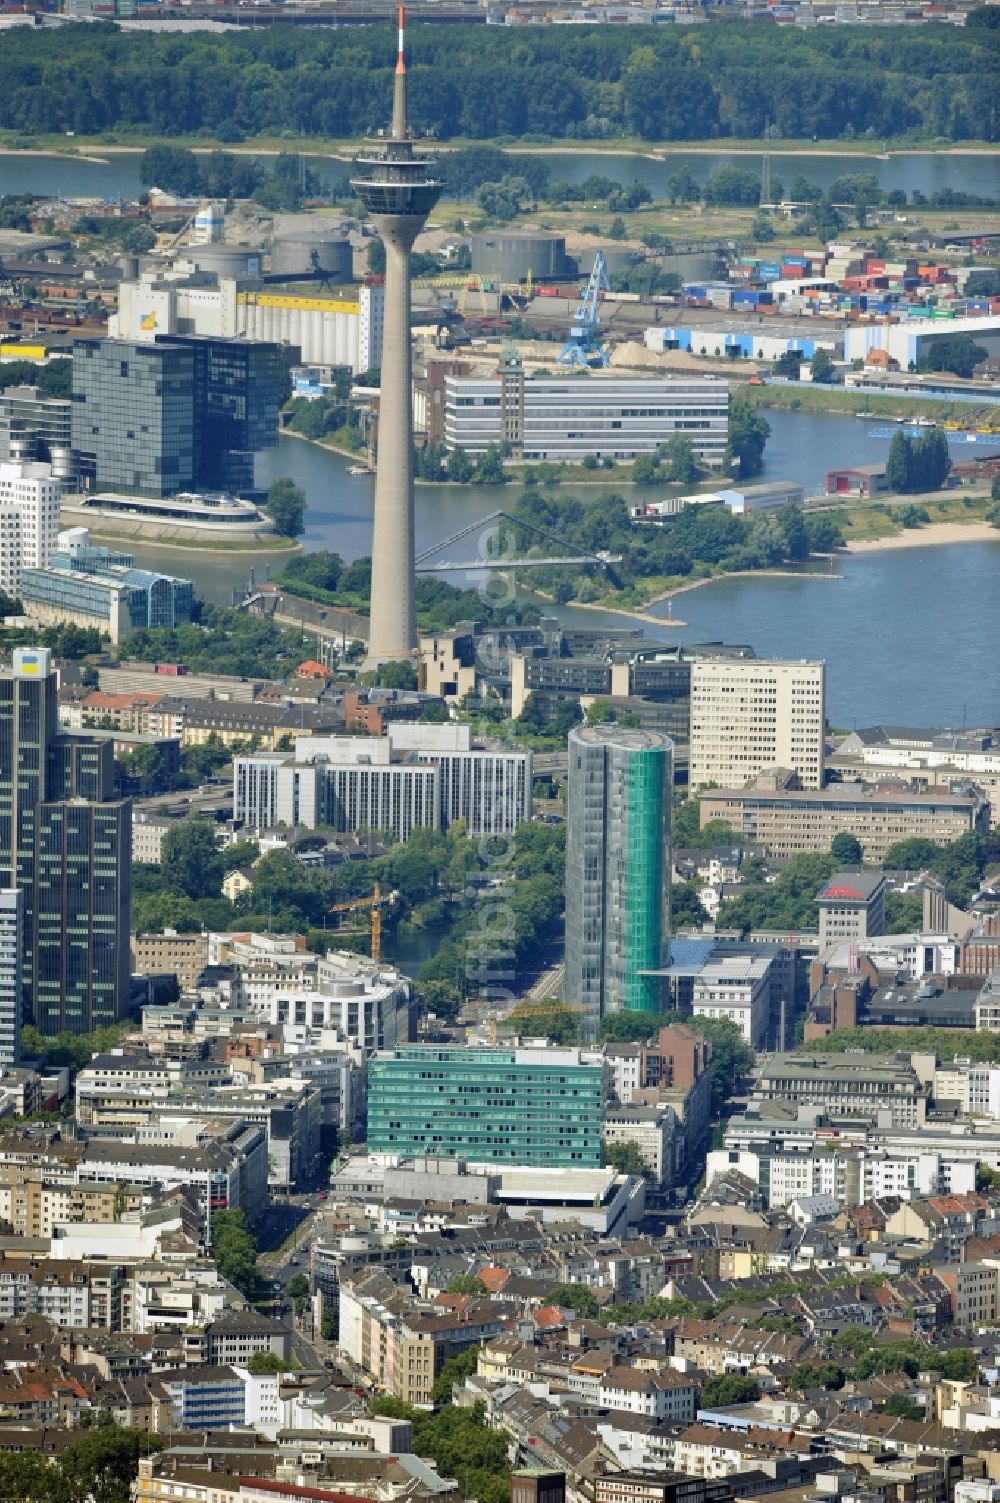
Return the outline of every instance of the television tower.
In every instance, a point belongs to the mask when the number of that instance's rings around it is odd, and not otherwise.
[[[369,645],[366,666],[410,658],[416,649],[413,466],[410,251],[443,187],[430,158],[416,153],[407,120],[405,44],[405,6],[398,6],[398,42],[391,131],[369,137],[355,164],[359,175],[351,184],[374,220],[385,246],[386,260],[378,446],[374,510]]]

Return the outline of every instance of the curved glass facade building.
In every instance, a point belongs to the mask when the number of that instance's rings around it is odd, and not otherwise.
[[[649,974],[667,963],[669,946],[670,822],[673,776],[673,747],[669,737],[610,725],[580,727],[570,731],[568,749],[568,814],[566,868],[566,1002],[580,1009],[580,1040],[595,1040],[603,1015],[623,1011],[660,1011],[662,994],[662,978]]]

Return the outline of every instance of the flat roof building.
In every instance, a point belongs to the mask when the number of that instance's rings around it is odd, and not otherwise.
[[[818,894],[820,952],[832,944],[876,937],[884,932],[886,883],[882,873],[844,872],[833,875]]]
[[[508,1049],[441,1047],[414,1045],[378,1054],[369,1063],[367,1139],[369,1154],[396,1159],[426,1156],[522,1166],[598,1168],[602,1163],[602,1125],[604,1070],[600,1063],[583,1064],[579,1049]]]
[[[597,372],[558,376],[526,376],[519,363],[509,362],[491,376],[445,376],[445,444],[449,452],[460,448],[470,455],[480,455],[492,444],[508,443],[522,459],[579,462],[587,456],[625,461],[652,452],[675,435],[689,438],[697,460],[720,469],[728,441],[729,395],[726,382],[692,377],[639,376]]]
[[[764,775],[748,788],[714,788],[699,794],[701,826],[717,819],[729,824],[737,834],[763,846],[770,857],[787,858],[800,852],[828,850],[835,835],[842,832],[853,834],[861,843],[865,862],[881,864],[892,844],[919,835],[940,844],[950,844],[972,830],[989,834],[989,804],[977,790],[952,794],[840,784],[823,790],[795,788],[788,774],[778,769],[776,775]]]
[[[115,644],[144,629],[175,626],[190,620],[193,607],[193,582],[134,567],[133,556],[90,544],[87,529],[81,528],[59,534],[59,545],[43,566],[23,569],[19,592],[27,613],[44,624],[69,622],[106,633]]]
[[[804,788],[822,788],[824,777],[825,663],[821,661],[771,661],[756,659],[701,659],[691,664],[689,782],[692,789],[712,784],[722,787],[740,787],[765,769],[776,765],[794,770]]]

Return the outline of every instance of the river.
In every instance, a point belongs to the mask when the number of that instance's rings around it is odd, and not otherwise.
[[[1000,199],[1000,152],[912,152],[882,158],[858,154],[771,153],[771,171],[787,190],[792,177],[799,172],[823,188],[844,173],[874,174],[883,190],[920,191],[927,195],[943,187]],[[135,197],[144,189],[139,176],[140,154],[110,151],[106,161],[84,161],[69,155],[0,154],[0,195],[29,192],[55,196],[112,198]],[[730,163],[757,172],[760,158],[756,153],[669,151],[661,161],[642,154],[584,149],[576,151],[555,151],[546,155],[553,179],[577,182],[594,173],[628,185],[637,180],[657,198],[665,198],[667,177],[685,166],[701,184],[716,166]],[[308,155],[305,160],[327,181],[344,176],[346,160]]]
[[[649,637],[661,640],[750,642],[761,655],[824,657],[828,664],[828,712],[834,723],[989,724],[1000,722],[1000,644],[991,603],[1000,597],[1000,536],[995,543],[965,543],[854,555],[837,561],[834,577],[750,577],[719,580],[678,597],[673,608],[686,625],[645,626]],[[373,481],[347,475],[347,461],[312,444],[285,435],[276,449],[258,456],[259,483],[287,474],[305,489],[308,500],[304,541],[307,548],[329,548],[349,560],[370,552]],[[765,475],[817,487],[824,467],[884,459],[888,440],[868,438],[869,421],[826,414],[771,412]],[[420,485],[416,494],[418,552],[515,499],[518,490]],[[193,578],[205,597],[222,602],[248,579],[247,559],[138,544],[134,550],[141,563]],[[626,614],[567,606],[551,608],[564,619],[580,625],[635,625]],[[617,485],[626,495],[653,495],[653,490]],[[475,556],[475,538],[461,543],[461,557]],[[450,577],[457,586],[475,585],[476,578]],[[269,565],[256,556],[258,578]],[[965,615],[957,616],[956,601],[966,603]]]

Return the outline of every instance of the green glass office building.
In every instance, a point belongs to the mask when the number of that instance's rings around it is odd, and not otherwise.
[[[659,1011],[662,1003],[662,979],[653,973],[667,962],[669,945],[670,816],[672,788],[672,741],[656,733],[600,725],[580,727],[570,731],[568,749],[568,803],[566,869],[566,1002],[580,1010],[580,1038],[587,1043],[596,1039],[603,1016],[623,1011]]]
[[[518,1166],[594,1168],[602,1164],[603,1071],[600,1065],[582,1064],[577,1050],[468,1048],[414,1045],[379,1054],[368,1063],[368,1153],[406,1158],[429,1156]]]

